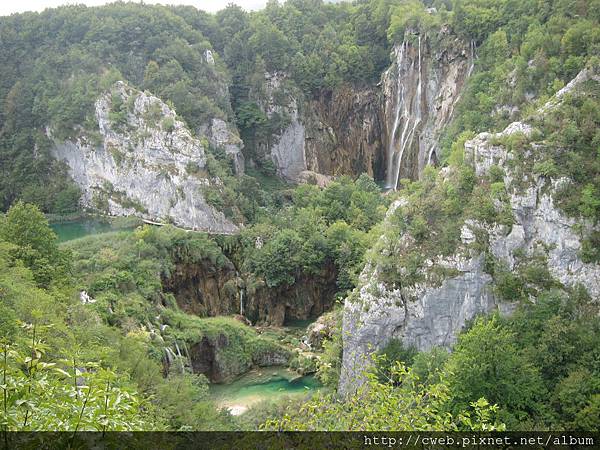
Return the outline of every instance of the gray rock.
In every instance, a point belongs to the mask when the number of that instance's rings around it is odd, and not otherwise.
[[[455,37],[447,28],[443,28],[437,37],[440,44],[434,49],[428,36],[413,36],[415,41],[407,40],[400,45],[395,46],[392,52],[392,65],[382,76],[382,86],[384,97],[384,111],[386,131],[386,150],[387,154],[386,185],[390,188],[395,188],[401,178],[417,179],[426,165],[436,163],[439,151],[438,140],[440,133],[449,122],[466,81],[472,70],[475,57],[474,43],[469,44]]]
[[[54,157],[67,163],[73,178],[83,191],[82,202],[84,207],[99,209],[109,214],[118,216],[135,215],[149,220],[171,222],[182,227],[218,233],[232,233],[237,231],[237,226],[228,220],[222,213],[206,203],[202,192],[204,187],[221,183],[219,179],[209,177],[206,171],[206,158],[204,149],[200,141],[194,138],[172,110],[158,98],[131,88],[122,82],[117,82],[113,89],[114,94],[106,93],[95,102],[95,114],[98,124],[99,142],[95,142],[91,132],[82,130],[79,138],[72,141],[56,142],[51,152]],[[117,125],[111,119],[111,95],[120,95],[128,109],[124,123]],[[52,131],[48,129],[47,134],[52,138]]]
[[[236,131],[231,128],[223,119],[213,118],[209,127],[205,132],[210,142],[214,147],[223,149],[228,156],[232,159],[234,171],[238,176],[244,173],[244,165],[245,165],[243,153],[242,154],[243,143]]]

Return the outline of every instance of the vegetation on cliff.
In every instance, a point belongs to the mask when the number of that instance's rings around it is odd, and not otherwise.
[[[492,232],[508,231],[515,222],[510,200],[516,182],[542,179],[541,191],[562,178],[564,188],[555,193],[556,204],[579,224],[582,263],[600,262],[600,103],[599,82],[588,82],[542,113],[538,109],[585,67],[598,72],[599,1],[377,0],[332,4],[316,0],[290,0],[281,5],[271,0],[263,11],[248,13],[233,5],[213,16],[189,7],[169,7],[116,3],[98,9],[74,6],[1,18],[0,151],[0,232],[0,425],[5,430],[221,430],[247,426],[291,430],[432,429],[439,430],[548,429],[600,429],[600,325],[598,303],[581,285],[565,286],[553,277],[548,266],[548,247],[529,254],[516,251],[512,270],[492,255],[489,244]],[[338,177],[322,188],[311,184],[290,187],[276,178],[272,161],[262,161],[241,176],[234,175],[225,151],[207,144],[207,176],[221,179],[224,185],[202,191],[207,201],[244,226],[239,235],[212,237],[167,226],[92,236],[59,246],[41,211],[63,213],[77,210],[80,193],[60,164],[50,158],[47,126],[57,139],[73,138],[96,127],[91,107],[99,94],[121,78],[166,100],[198,136],[212,117],[235,123],[247,141],[274,133],[289,119],[284,114],[267,117],[259,102],[266,72],[285,73],[286,88],[305,99],[324,97],[339,88],[374,86],[388,64],[391,47],[420,33],[432,33],[446,26],[478,47],[475,67],[444,140],[446,168],[427,167],[418,181],[402,180],[400,193],[385,194],[369,176]],[[243,310],[243,295],[260,285],[275,298],[300,283],[318,279],[326,270],[332,298],[357,300],[361,272],[379,271],[378,282],[396,290],[438,284],[459,273],[445,259],[480,256],[494,296],[517,308],[511,317],[476,318],[460,336],[452,354],[439,347],[423,353],[391,341],[361,389],[344,401],[330,392],[302,404],[277,404],[240,421],[215,408],[208,395],[209,381],[227,381],[254,366],[289,363],[302,370],[314,370],[327,387],[335,388],[339,380],[343,336],[340,330],[331,334],[314,360],[291,355],[288,344],[299,340],[247,326],[240,317],[202,317],[184,312],[176,295],[164,286],[183,266],[229,273],[216,302],[230,295]],[[492,144],[505,147],[512,158],[505,167],[494,165],[479,177],[464,153],[465,141],[481,131],[498,131],[519,118],[533,125],[532,134],[496,135]],[[112,124],[122,124],[126,105],[115,100],[109,115]],[[207,296],[193,279],[194,300]],[[168,131],[175,122],[163,118],[159,126]],[[200,176],[191,164],[187,176]],[[395,204],[382,225],[388,205]]]

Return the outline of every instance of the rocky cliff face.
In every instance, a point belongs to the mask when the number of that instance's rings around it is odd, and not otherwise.
[[[304,180],[307,172],[328,175],[334,175],[367,173],[376,178],[382,177],[384,168],[383,135],[383,121],[380,96],[376,88],[355,89],[348,86],[322,94],[318,99],[306,100],[301,94],[287,85],[285,74],[279,73],[270,74],[266,73],[262,94],[258,95],[258,101],[266,115],[271,118],[275,113],[286,119],[283,128],[266,141],[258,143],[259,153],[271,158],[280,176],[289,181],[296,182]]]
[[[332,308],[335,300],[337,272],[333,266],[325,266],[318,275],[304,275],[298,278],[292,286],[282,286],[275,288],[269,288],[263,281],[249,283],[250,287],[247,292],[247,299],[244,305],[244,315],[254,323],[282,326],[289,320],[305,320],[311,318],[315,318],[328,311]]]
[[[242,277],[228,259],[219,266],[207,259],[196,264],[184,263],[176,263],[175,268],[162,282],[164,290],[173,294],[179,307],[186,312],[204,317],[239,314],[254,324],[281,326],[290,320],[304,320],[317,317],[332,308],[335,294],[337,274],[333,266],[325,266],[319,275],[300,277],[294,285],[269,288],[261,281]]]
[[[384,99],[386,166],[386,187],[395,189],[400,179],[404,178],[417,179],[426,164],[435,164],[439,153],[438,140],[440,133],[449,122],[464,85],[472,70],[475,56],[473,44],[469,44],[453,36],[448,28],[443,28],[435,38],[436,44],[430,36],[411,35],[400,45],[395,46],[392,53],[392,65],[383,75],[382,80]]]
[[[158,98],[131,88],[119,81],[111,91],[100,97],[95,104],[95,114],[98,124],[98,130],[83,131],[76,141],[56,142],[52,152],[54,157],[67,163],[73,178],[83,191],[82,206],[102,211],[112,215],[136,215],[153,221],[169,221],[182,227],[218,233],[234,233],[238,228],[222,214],[206,203],[202,194],[203,186],[220,185],[220,180],[210,176],[206,169],[206,155],[202,143],[194,137],[171,109]],[[222,123],[213,121],[211,125],[211,138],[227,148],[229,153],[239,160],[239,150],[235,152],[232,135],[227,133]]]
[[[486,236],[488,256],[503,264],[508,271],[516,271],[519,265],[531,258],[542,258],[551,276],[560,285],[567,286],[582,285],[593,298],[600,298],[600,265],[583,262],[579,255],[581,244],[581,229],[588,233],[595,228],[591,223],[568,217],[555,205],[554,198],[557,189],[570,181],[564,178],[552,179],[519,169],[520,164],[513,164],[516,155],[500,144],[504,139],[517,135],[530,136],[533,130],[529,125],[517,121],[498,134],[483,133],[465,144],[465,158],[480,178],[485,175],[494,167],[501,167],[504,171],[503,180],[514,222],[512,226],[484,223],[471,219],[465,220],[460,233],[460,241],[455,254],[450,257],[433,257],[423,271],[423,281],[412,285],[386,283],[385,269],[373,259],[366,266],[362,274],[359,289],[345,301],[343,321],[343,365],[339,388],[342,393],[349,393],[363,380],[362,373],[370,363],[370,355],[383,347],[393,338],[399,339],[406,345],[425,351],[435,346],[450,348],[466,321],[480,314],[498,310],[502,313],[510,313],[516,305],[504,302],[495,294],[493,278],[486,270],[484,252],[470,246],[479,234]],[[405,233],[398,242],[391,242],[385,234],[380,239],[381,254],[398,255],[413,245],[410,234]],[[543,149],[531,143],[523,155],[533,160],[543,157]],[[408,202],[402,198],[394,203],[388,214],[387,227],[395,210]],[[567,87],[574,90],[578,84],[594,77],[580,75]],[[565,92],[561,91],[540,113],[556,104]],[[441,276],[434,268],[444,268]]]
[[[231,354],[230,350],[232,337],[224,333],[220,333],[215,336],[205,336],[198,343],[191,345],[188,356],[191,363],[192,372],[205,375],[211,382],[218,383],[230,382],[240,375],[246,373],[254,366],[265,367],[286,365],[290,358],[290,352],[283,347],[276,345],[264,345],[262,349],[251,350],[244,348],[248,354]],[[254,342],[254,346],[261,347]]]
[[[322,94],[318,99],[304,100],[301,94],[293,92],[285,88],[285,74],[266,74],[260,104],[269,118],[275,113],[287,115],[289,123],[268,142],[259,143],[262,153],[270,155],[280,175],[290,181],[299,181],[303,171],[332,175],[367,173],[377,179],[385,179],[388,188],[394,188],[401,178],[418,178],[425,165],[437,163],[439,135],[450,120],[465,83],[472,70],[475,56],[474,46],[457,38],[445,27],[434,37],[413,35],[400,45],[395,46],[392,52],[392,65],[382,76],[379,86],[359,89],[347,86]]]
[[[175,296],[178,306],[185,312],[203,317],[211,317],[221,315],[232,315],[240,312],[240,293],[243,287],[243,280],[239,278],[236,270],[232,263],[227,260],[221,265],[217,265],[209,260],[205,259],[196,264],[186,263],[176,263],[175,268],[168,277],[164,277],[162,281],[164,290],[171,293]]]

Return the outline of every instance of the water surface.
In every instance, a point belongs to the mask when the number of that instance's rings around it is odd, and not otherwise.
[[[50,223],[50,226],[57,235],[59,243],[81,238],[87,236],[110,232],[126,230],[130,230],[139,224],[139,220],[135,218],[125,218],[107,219],[100,217],[84,217],[76,220],[54,223]]]
[[[317,391],[322,386],[313,375],[301,376],[285,368],[275,367],[252,370],[230,384],[211,385],[210,391],[213,399],[219,407],[229,409],[233,415],[238,415],[243,413],[251,406],[265,400],[280,400],[286,397],[297,397],[306,396]]]

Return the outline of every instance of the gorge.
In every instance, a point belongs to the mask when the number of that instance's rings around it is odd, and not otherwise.
[[[236,430],[593,429],[599,425],[600,271],[600,76],[598,8],[580,0],[550,2],[467,0],[372,0],[332,3],[315,0],[287,0],[250,13],[232,4],[214,15],[192,7],[118,3],[101,7],[69,6],[0,18],[0,59],[5,69],[0,87],[0,347],[11,388],[0,413],[28,429],[143,430]],[[86,408],[84,392],[90,394],[89,415],[68,413]]]

